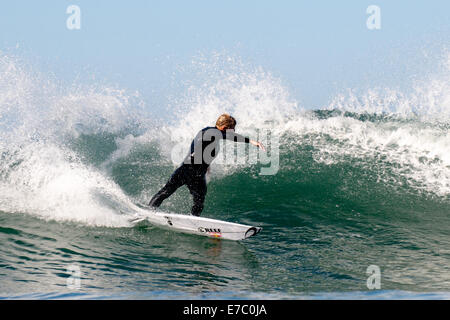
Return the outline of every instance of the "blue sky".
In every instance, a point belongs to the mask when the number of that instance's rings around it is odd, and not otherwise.
[[[77,77],[89,74],[122,88],[139,91],[149,106],[163,105],[171,91],[174,67],[188,64],[198,54],[208,54],[217,51],[240,57],[246,63],[262,67],[281,79],[295,98],[303,105],[319,107],[325,105],[336,93],[348,88],[361,88],[384,85],[391,86],[402,86],[402,81],[427,68],[430,62],[423,58],[447,49],[450,42],[450,1],[439,0],[427,1],[346,0],[338,1],[286,1],[242,0],[167,1],[136,0],[130,1],[82,0],[74,1],[51,0],[31,1],[17,0],[0,3],[0,50],[13,53],[55,74],[58,78],[70,81]],[[81,10],[81,30],[68,30],[66,26],[67,15],[66,10],[69,5],[78,5]],[[369,30],[366,26],[367,14],[366,9],[371,4],[381,8],[381,30]]]

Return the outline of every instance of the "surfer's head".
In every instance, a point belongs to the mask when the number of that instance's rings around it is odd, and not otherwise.
[[[222,131],[231,129],[234,130],[236,125],[236,119],[228,114],[224,113],[226,114],[223,114],[217,119],[216,124],[216,128],[217,128]]]

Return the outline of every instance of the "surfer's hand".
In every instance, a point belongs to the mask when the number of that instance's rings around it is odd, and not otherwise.
[[[250,140],[250,143],[253,145],[258,147],[264,151],[266,151],[265,147],[264,146],[261,142]]]

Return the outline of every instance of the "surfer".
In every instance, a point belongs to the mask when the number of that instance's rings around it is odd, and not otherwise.
[[[217,155],[219,143],[221,139],[231,140],[235,142],[240,142],[249,143],[260,148],[265,152],[265,148],[261,142],[255,141],[234,132],[237,120],[228,114],[223,114],[217,119],[215,127],[207,127],[199,131],[191,144],[189,153],[184,160],[180,167],[176,169],[164,187],[158,193],[154,195],[148,205],[155,208],[160,206],[163,201],[174,193],[181,186],[186,185],[193,197],[194,203],[191,210],[191,215],[200,216],[207,191],[206,176],[209,166]]]

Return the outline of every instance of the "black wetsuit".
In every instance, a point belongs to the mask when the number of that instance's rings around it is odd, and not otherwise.
[[[203,209],[203,205],[207,190],[205,175],[209,166],[217,155],[220,139],[227,139],[232,141],[249,143],[250,139],[236,133],[232,130],[221,131],[214,127],[207,127],[198,132],[191,144],[190,152],[186,157],[180,167],[176,169],[166,184],[151,200],[149,205],[155,207],[159,207],[163,201],[175,192],[180,186],[187,185],[193,197],[194,203],[191,212],[194,216],[199,216]]]

